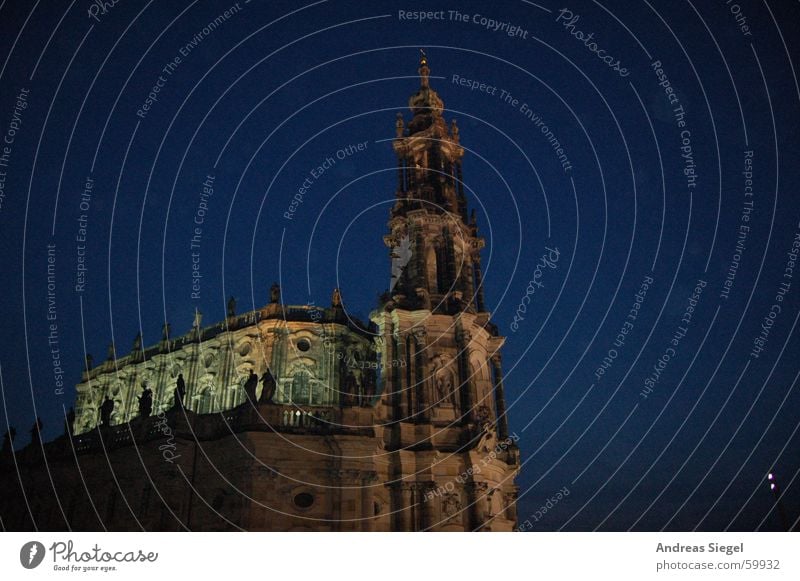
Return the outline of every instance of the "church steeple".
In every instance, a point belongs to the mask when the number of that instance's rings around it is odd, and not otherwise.
[[[420,85],[418,91],[410,96],[408,103],[413,116],[408,128],[408,134],[413,135],[425,131],[435,125],[434,134],[438,137],[448,137],[446,124],[442,116],[444,104],[437,92],[430,87],[430,70],[427,57],[422,51],[418,70]]]
[[[425,53],[423,49],[420,49],[421,56],[420,61],[420,66],[418,70],[420,76],[421,82],[421,87],[429,87],[429,75],[430,71],[427,64],[427,58]]]
[[[397,114],[393,147],[398,160],[396,201],[389,226],[391,233],[384,240],[393,250],[404,243],[411,249],[410,260],[393,286],[394,301],[400,307],[413,309],[430,309],[444,313],[483,311],[483,299],[477,295],[480,284],[479,253],[485,242],[477,234],[477,226],[469,221],[467,203],[462,180],[462,158],[464,153],[455,119],[449,126],[444,117],[444,102],[430,85],[430,70],[427,57],[422,50],[419,65],[420,88],[408,99],[412,117],[406,126],[402,113]]]
[[[476,215],[469,213],[460,169],[464,152],[455,120],[447,124],[443,101],[431,86],[428,57],[423,52],[418,66],[420,86],[408,101],[412,117],[407,124],[400,113],[395,121],[393,147],[398,160],[396,199],[384,238],[391,258],[391,288],[371,317],[379,347],[381,396],[375,412],[382,423],[381,430],[389,473],[395,475],[395,483],[390,486],[394,527],[400,530],[510,530],[516,520],[514,475],[519,470],[519,454],[508,429],[500,350],[504,342],[485,307],[479,259],[485,241],[478,235]],[[441,483],[453,481],[451,475],[482,462],[493,449],[492,467],[470,475],[451,489]]]

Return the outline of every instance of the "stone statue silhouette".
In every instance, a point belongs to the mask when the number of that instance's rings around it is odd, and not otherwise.
[[[235,317],[236,313],[236,299],[232,296],[231,296],[228,301],[227,306],[227,316],[230,317]]]
[[[455,492],[447,493],[442,497],[442,514],[449,519],[455,516],[462,511],[462,506],[459,493]]]
[[[257,403],[256,395],[256,391],[258,383],[258,376],[251,370],[249,375],[244,385],[246,400],[253,404]]]
[[[335,288],[333,291],[331,301],[331,306],[334,308],[338,308],[342,306],[342,302],[341,293],[339,288]]]
[[[261,376],[262,389],[259,400],[259,403],[274,403],[272,401],[276,391],[276,381],[270,370],[268,368]]]
[[[474,409],[474,415],[476,423],[483,429],[487,429],[487,427],[491,427],[491,417],[492,413],[488,406],[484,405],[481,405]]]
[[[41,431],[43,428],[43,423],[41,418],[37,417],[36,421],[33,425],[31,429],[31,443],[41,442]]]
[[[270,289],[270,303],[280,303],[280,287],[277,283],[273,283]]]
[[[178,377],[176,381],[176,387],[174,391],[174,405],[178,407],[183,408],[184,407],[186,391],[186,385],[182,373],[179,373]]]
[[[138,397],[139,415],[140,417],[145,418],[149,417],[152,412],[152,403],[153,405],[152,391],[149,387],[145,387],[143,391],[141,396]]]
[[[433,369],[431,375],[434,380],[434,384],[436,389],[436,395],[439,403],[456,403],[456,394],[454,389],[453,378],[449,370],[450,361],[440,355],[433,357]]]
[[[437,395],[440,403],[448,403],[455,404],[455,396],[453,383],[451,374],[445,370],[441,370],[437,373],[436,382]]]
[[[114,406],[114,401],[112,400],[106,395],[104,400],[100,408],[101,422],[101,426],[106,427],[110,426],[111,416],[113,412]]]

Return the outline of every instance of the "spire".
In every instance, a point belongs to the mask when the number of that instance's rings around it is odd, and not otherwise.
[[[424,49],[420,49],[421,56],[420,57],[420,65],[418,71],[420,78],[420,83],[421,87],[425,88],[429,88],[429,80],[430,70],[427,63],[427,57],[425,53]]]
[[[464,150],[459,144],[459,132],[454,120],[449,128],[444,116],[444,103],[437,93],[429,84],[430,74],[427,55],[420,48],[419,72],[420,86],[409,99],[409,107],[412,113],[412,119],[405,125],[402,115],[398,114],[395,124],[395,138],[392,144],[398,159],[398,193],[400,201],[393,211],[398,214],[423,207],[435,212],[446,211],[463,217],[466,223],[466,204],[461,187],[460,162]]]
[[[390,234],[383,239],[392,249],[392,304],[398,308],[435,310],[439,312],[453,313],[466,310],[476,312],[478,305],[475,296],[475,265],[484,242],[477,235],[477,225],[469,223],[467,200],[463,189],[461,162],[464,153],[456,120],[448,124],[444,117],[444,103],[430,84],[430,71],[425,50],[420,50],[419,68],[420,86],[408,101],[413,117],[406,125],[401,115],[396,116],[393,146],[397,159],[397,201],[391,210]]]
[[[442,118],[444,104],[437,92],[430,87],[430,70],[427,57],[424,50],[420,49],[421,54],[419,64],[418,72],[420,79],[420,86],[416,93],[409,98],[409,106],[414,116],[409,125],[410,134],[425,130],[432,125],[442,125],[442,133],[446,133],[446,127]]]

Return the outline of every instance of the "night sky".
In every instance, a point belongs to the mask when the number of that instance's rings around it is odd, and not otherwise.
[[[45,440],[59,436],[87,353],[102,363],[111,340],[124,355],[140,331],[146,346],[158,342],[165,319],[176,336],[189,330],[197,307],[208,325],[223,319],[228,296],[236,296],[240,312],[264,306],[273,281],[280,282],[284,303],[328,305],[333,287],[340,287],[347,312],[365,321],[390,281],[390,258],[382,240],[394,194],[396,161],[391,147],[396,114],[418,88],[419,48],[427,51],[433,86],[460,127],[466,188],[487,245],[483,255],[487,307],[506,342],[503,356],[510,425],[522,451],[518,518],[538,530],[781,530],[782,524],[765,476],[775,470],[790,524],[800,517],[800,354],[797,326],[800,315],[800,228],[798,143],[800,96],[797,78],[800,6],[795,0],[632,1],[378,2],[157,1],[9,1],[0,2],[0,198],[2,428],[17,427],[16,448],[26,445],[36,415],[43,419]],[[306,190],[302,202],[290,209],[295,192],[326,157],[335,159]],[[62,369],[63,395],[52,362],[55,348]]]

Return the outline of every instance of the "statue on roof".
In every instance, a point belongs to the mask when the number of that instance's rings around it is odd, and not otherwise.
[[[251,370],[247,379],[244,384],[244,388],[246,400],[252,404],[254,404],[257,402],[256,397],[256,390],[258,383],[258,376]]]
[[[259,403],[273,403],[273,399],[276,392],[276,381],[269,368],[261,375],[262,390],[259,399]]]
[[[146,418],[150,416],[152,412],[153,397],[153,392],[149,387],[145,386],[143,390],[142,395],[138,397],[139,417]]]
[[[41,418],[37,417],[36,420],[31,429],[31,442],[32,444],[36,442],[41,442],[41,432],[43,428],[43,423]]]
[[[106,427],[110,427],[111,418],[114,408],[114,401],[106,395],[102,404],[100,408],[101,426]]]
[[[185,403],[186,387],[185,381],[181,372],[179,374],[176,381],[176,387],[174,391],[174,404],[176,407],[183,408]]]

